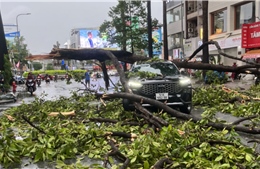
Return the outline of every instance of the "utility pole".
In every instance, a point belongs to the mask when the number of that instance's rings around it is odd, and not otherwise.
[[[184,54],[184,42],[183,44],[184,40],[184,36],[183,21],[184,14],[183,5],[183,0],[181,0],[181,49],[182,55],[181,56],[182,58],[180,59],[184,59],[185,55]]]
[[[7,46],[4,32],[3,24],[1,14],[1,10],[0,12],[0,45],[1,43],[0,48],[0,70],[4,70],[4,58],[6,54],[8,54]]]
[[[208,42],[208,0],[203,0],[202,2],[202,6],[203,22],[203,43]],[[209,63],[209,49],[207,44],[203,49],[202,63]],[[203,71],[203,77],[204,79],[206,75],[206,71]]]
[[[167,11],[166,13],[167,7],[166,0],[163,0],[163,46],[164,56],[164,60],[168,60],[168,44],[167,29]]]
[[[18,51],[20,62],[20,74],[22,74],[22,70],[23,66],[22,61],[22,57],[20,51],[20,46],[21,48],[20,44],[21,46],[20,41],[20,34],[19,36],[18,33],[21,34],[19,33],[18,24],[18,17],[24,15],[31,15],[31,13],[20,13],[22,14],[18,14],[16,17],[16,24],[17,30],[16,34],[18,46]]]
[[[151,10],[151,1],[149,0],[147,0],[147,17],[148,25],[147,23],[148,37],[148,49],[149,57],[152,58],[153,58],[153,46],[152,31],[152,25]]]

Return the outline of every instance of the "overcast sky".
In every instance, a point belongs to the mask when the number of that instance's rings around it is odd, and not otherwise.
[[[23,15],[18,17],[18,24],[21,34],[25,39],[29,49],[30,53],[35,54],[42,54],[50,52],[54,44],[58,41],[62,45],[59,47],[64,47],[63,45],[70,37],[70,30],[74,28],[87,27],[99,27],[105,19],[109,19],[108,15],[109,7],[115,6],[117,4],[117,0],[92,0],[92,2],[87,0],[77,1],[72,2],[66,1],[53,1],[49,0],[43,1],[38,2],[37,0],[29,2],[23,1],[19,1],[15,2],[12,0],[0,0],[0,6],[3,22],[5,24],[16,24],[16,15],[23,13],[30,13],[32,14],[27,16]],[[153,0],[152,3],[152,17],[158,19],[162,23],[162,0]]]

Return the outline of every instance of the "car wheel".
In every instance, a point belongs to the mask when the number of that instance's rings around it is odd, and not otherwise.
[[[191,104],[189,105],[181,106],[180,109],[181,112],[186,114],[190,114],[191,112],[192,107]]]

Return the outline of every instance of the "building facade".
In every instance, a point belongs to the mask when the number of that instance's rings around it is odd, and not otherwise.
[[[222,50],[227,54],[240,58],[246,52],[244,48],[241,47],[242,42],[241,29],[243,24],[249,23],[253,23],[259,21],[258,17],[260,13],[259,9],[260,5],[260,1],[258,0],[253,1],[243,0],[238,0],[234,1],[223,1],[220,3],[216,1],[210,1],[208,10],[209,12],[209,40],[213,40],[218,42]],[[232,65],[234,61],[230,59],[222,57],[222,61],[224,65]],[[215,46],[211,45],[209,48],[210,53],[217,53]],[[238,65],[242,65],[242,62],[237,62]]]
[[[209,0],[208,7],[208,20],[209,40],[213,40],[218,42],[221,48],[225,53],[239,58],[245,53],[245,49],[241,47],[242,40],[241,33],[241,29],[243,24],[248,23],[252,23],[260,21],[259,14],[260,16],[260,0],[255,0],[251,1],[245,0],[221,1],[213,0]],[[168,38],[169,55],[175,56],[177,55],[170,51],[177,49],[181,50],[183,45],[183,57],[189,57],[202,43],[203,26],[202,13],[202,0],[192,1],[188,0],[184,1],[177,1],[173,0],[168,2],[167,10]],[[183,4],[183,14],[184,14],[182,27],[179,22],[174,20],[176,18],[170,17],[174,10],[181,4]],[[209,45],[209,52],[211,57],[218,57],[218,53],[216,47],[213,45]],[[226,65],[232,65],[234,61],[225,57],[221,57],[220,62]],[[184,33],[178,35],[184,35],[178,39],[183,38],[183,43],[179,45],[177,40],[171,37],[179,37],[176,34],[180,33],[182,29]],[[202,53],[201,52],[196,55],[201,57]],[[241,62],[237,62],[238,66],[242,64]]]
[[[169,60],[174,59],[179,59],[183,58],[183,37],[185,28],[184,13],[184,3],[180,0],[174,1],[176,0],[171,0],[173,1],[167,1],[166,9],[167,11],[167,30],[168,44],[168,48]]]

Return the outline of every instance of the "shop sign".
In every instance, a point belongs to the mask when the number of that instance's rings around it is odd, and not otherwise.
[[[242,29],[242,33],[241,31],[242,37],[242,48],[253,48],[260,47],[260,22],[254,22],[256,23],[247,24],[243,24]]]
[[[233,37],[225,38],[218,40],[214,40],[213,38],[213,41],[217,41],[221,49],[232,48],[232,47],[236,47],[241,45],[241,36],[235,36]],[[218,49],[214,46],[216,45],[209,45],[209,51],[216,50]]]

